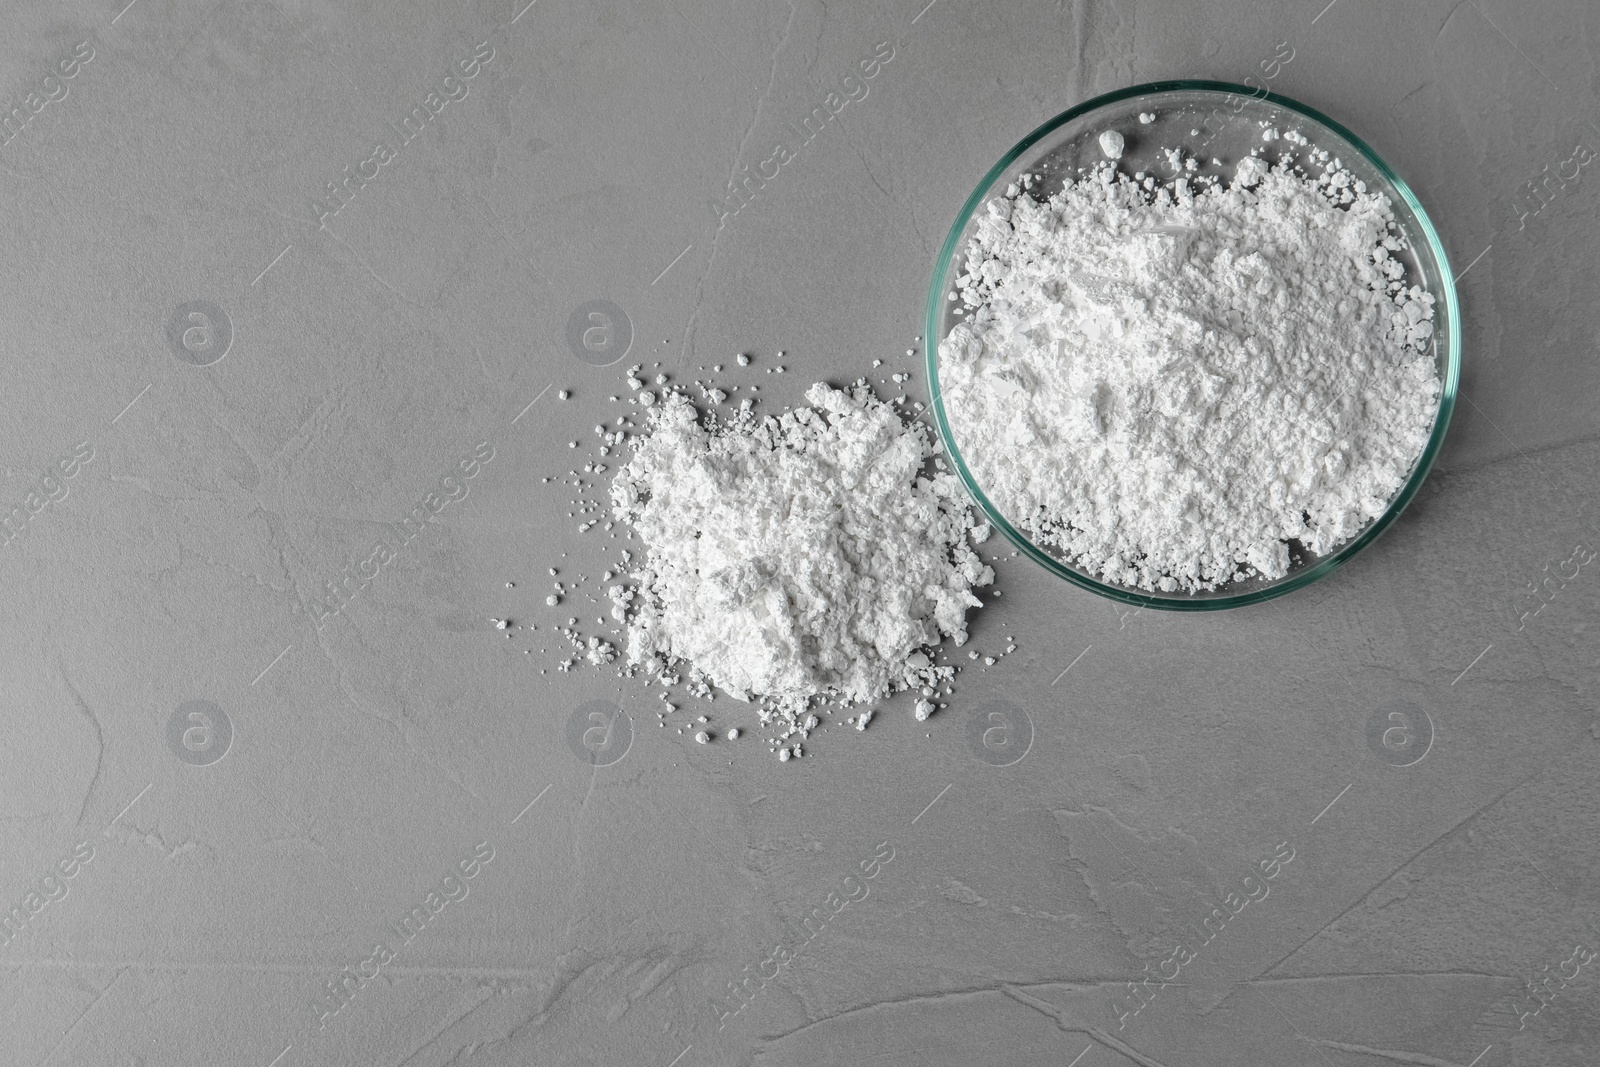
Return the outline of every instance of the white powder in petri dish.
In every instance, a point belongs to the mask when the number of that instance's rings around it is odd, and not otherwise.
[[[1251,156],[1238,163],[1233,184],[1139,183],[1104,162],[1042,203],[1024,191],[991,201],[970,242],[957,286],[969,314],[939,345],[941,388],[954,440],[976,481],[996,507],[1034,540],[1103,580],[1147,590],[1196,592],[1255,574],[1270,580],[1288,573],[1291,540],[1320,556],[1349,539],[1389,504],[1430,436],[1440,386],[1431,352],[1433,297],[1407,283],[1390,203],[1317,150],[1310,157],[1324,168],[1311,178]]]
[[[636,451],[610,483],[614,517],[631,524],[646,550],[631,566],[637,594],[626,600],[626,663],[663,679],[683,670],[691,686],[719,688],[738,699],[758,702],[764,723],[781,717],[798,730],[817,726],[806,709],[815,700],[867,703],[908,687],[947,683],[954,668],[934,665],[921,650],[947,639],[960,646],[966,639],[965,611],[982,603],[971,591],[995,578],[965,539],[973,521],[966,495],[952,474],[922,470],[937,448],[925,424],[905,422],[861,380],[845,391],[816,383],[805,394],[811,404],[768,419],[745,413],[700,418],[686,396],[668,391],[649,412],[648,434],[635,438]]]

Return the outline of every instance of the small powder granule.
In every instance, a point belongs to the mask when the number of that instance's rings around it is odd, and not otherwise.
[[[628,601],[626,660],[661,676],[686,663],[690,683],[717,687],[739,699],[762,701],[764,722],[779,713],[797,729],[816,722],[804,712],[814,698],[863,703],[950,673],[917,652],[948,638],[958,645],[966,640],[965,611],[982,603],[970,591],[995,577],[965,540],[973,521],[964,492],[951,474],[921,472],[935,448],[925,426],[906,423],[862,381],[846,391],[816,383],[805,394],[811,405],[774,417],[700,418],[685,395],[670,393],[649,413],[649,434],[636,440],[637,451],[611,482],[614,517],[630,523],[646,548],[633,573],[638,593]]]
[[[1024,193],[992,200],[966,250],[965,271],[955,282],[971,313],[939,346],[941,385],[952,435],[980,489],[1033,540],[1105,580],[1148,590],[1196,592],[1254,573],[1271,580],[1288,573],[1291,540],[1318,556],[1346,541],[1386,508],[1430,436],[1440,386],[1430,348],[1434,298],[1406,282],[1390,202],[1332,162],[1312,178],[1249,156],[1239,163],[1232,185],[1148,187],[1102,163],[1043,203]]]

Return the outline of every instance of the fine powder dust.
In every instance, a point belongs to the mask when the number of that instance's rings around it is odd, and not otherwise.
[[[772,419],[741,413],[724,422],[701,418],[685,395],[669,392],[652,404],[648,431],[610,485],[614,517],[631,525],[646,547],[634,573],[638,588],[612,590],[627,620],[626,661],[669,683],[686,667],[691,689],[720,688],[739,699],[762,701],[764,722],[778,715],[796,724],[813,697],[845,703],[873,701],[908,687],[945,684],[954,668],[934,665],[922,650],[948,637],[958,646],[966,641],[965,611],[981,604],[971,590],[995,578],[967,541],[972,522],[966,495],[952,474],[922,472],[937,449],[925,425],[905,421],[861,381],[847,392],[816,384],[806,394],[809,404]]]
[[[939,346],[941,388],[953,440],[988,499],[1030,538],[1103,579],[1147,590],[1196,592],[1249,576],[1276,579],[1289,571],[1291,539],[1318,556],[1347,540],[1384,510],[1426,444],[1440,386],[1430,351],[1434,299],[1406,283],[1390,202],[1313,149],[1313,175],[1251,155],[1239,162],[1232,184],[1179,181],[1168,187],[1103,162],[1044,202],[1015,185],[991,202],[966,250],[966,271],[955,280],[968,315]]]

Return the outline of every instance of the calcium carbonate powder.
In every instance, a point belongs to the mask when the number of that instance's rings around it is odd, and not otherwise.
[[[614,518],[630,524],[645,549],[632,574],[636,585],[611,590],[626,625],[626,662],[671,685],[685,671],[692,692],[719,688],[739,699],[759,701],[764,722],[779,718],[803,737],[817,722],[805,709],[816,699],[866,703],[915,685],[926,700],[953,675],[953,667],[935,665],[924,650],[947,639],[960,646],[967,638],[965,611],[981,604],[971,590],[994,580],[967,540],[973,522],[964,492],[951,474],[924,469],[938,447],[923,424],[903,421],[892,404],[876,399],[864,381],[845,391],[814,384],[806,394],[811,406],[760,419],[746,409],[725,421],[700,417],[687,397],[671,390],[649,400],[649,428],[610,486]]]
[[[1103,162],[1044,201],[1017,185],[990,202],[971,239],[956,287],[967,316],[938,347],[943,399],[955,445],[987,498],[1031,539],[1105,580],[1147,590],[1195,592],[1251,576],[1281,578],[1290,567],[1290,541],[1319,556],[1342,544],[1385,509],[1425,445],[1436,410],[1439,382],[1430,353],[1434,298],[1406,281],[1390,201],[1355,179],[1325,152],[1311,150],[1312,175],[1253,156],[1239,162],[1231,185],[1178,180],[1169,187]]]

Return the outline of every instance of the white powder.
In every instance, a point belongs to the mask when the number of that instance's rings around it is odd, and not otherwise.
[[[1389,202],[1314,149],[1311,178],[1251,157],[1239,162],[1233,185],[1136,182],[1104,162],[1042,204],[1019,190],[991,202],[967,249],[966,270],[955,280],[970,314],[939,346],[943,395],[953,436],[980,488],[1030,538],[1109,581],[1149,590],[1205,590],[1254,572],[1270,580],[1288,572],[1290,540],[1319,555],[1346,541],[1383,510],[1405,479],[1430,434],[1439,384],[1429,349],[1433,297],[1405,284]]]
[[[924,425],[903,423],[891,404],[875,399],[863,380],[846,392],[817,383],[805,394],[812,406],[761,420],[745,412],[719,424],[712,415],[702,422],[686,396],[667,392],[649,412],[649,433],[610,485],[614,516],[631,524],[646,547],[632,574],[638,590],[612,596],[627,618],[626,662],[666,680],[685,664],[691,687],[715,686],[742,700],[762,700],[764,722],[779,714],[802,737],[818,723],[804,711],[814,697],[847,703],[875,700],[906,687],[947,682],[954,668],[934,665],[920,650],[948,638],[960,646],[966,639],[965,611],[981,604],[970,588],[991,583],[994,575],[964,540],[974,523],[961,485],[948,473],[921,474],[936,446]]]

